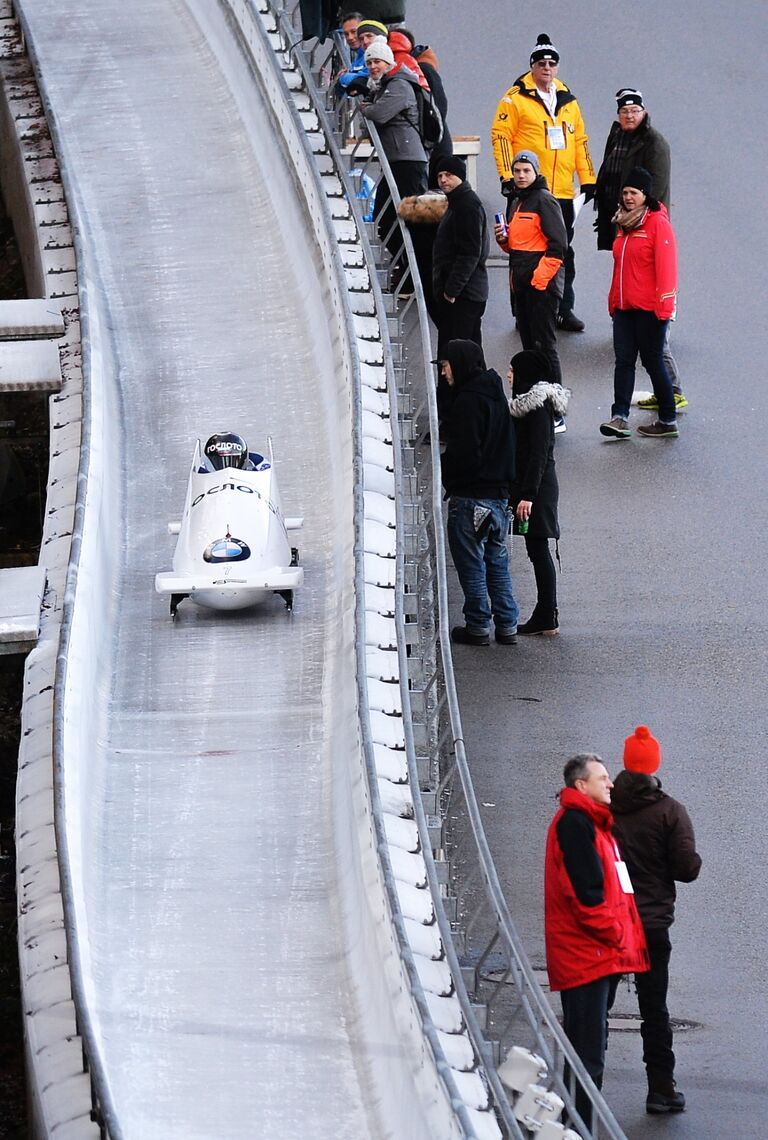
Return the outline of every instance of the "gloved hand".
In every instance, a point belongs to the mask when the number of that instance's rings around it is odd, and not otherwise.
[[[514,179],[501,179],[501,192],[504,197],[509,198],[514,194],[515,190]]]
[[[596,187],[594,183],[592,184],[581,184],[581,191],[584,195],[586,205],[596,197],[595,196]]]

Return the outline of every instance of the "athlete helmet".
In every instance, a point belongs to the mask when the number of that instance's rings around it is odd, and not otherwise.
[[[212,435],[205,444],[204,453],[211,465],[217,470],[222,470],[226,468],[245,469],[248,461],[248,451],[246,442],[240,435],[230,432],[220,432]]]

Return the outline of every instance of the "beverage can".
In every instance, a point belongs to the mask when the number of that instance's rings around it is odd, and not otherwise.
[[[497,212],[495,215],[495,225],[505,226],[505,218],[503,213]]]

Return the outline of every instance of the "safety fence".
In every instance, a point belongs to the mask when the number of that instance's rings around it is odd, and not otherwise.
[[[409,773],[423,788],[415,819],[434,857],[427,860],[430,884],[443,904],[437,908],[437,920],[451,968],[461,978],[457,989],[475,1050],[482,1061],[499,1122],[506,1135],[543,1135],[566,1135],[559,1118],[558,1097],[571,1128],[584,1137],[623,1139],[623,1131],[571,1047],[529,961],[503,894],[483,826],[464,742],[451,650],[438,421],[429,323],[411,235],[395,214],[400,198],[375,129],[348,100],[334,91],[334,77],[349,61],[341,36],[322,42],[301,40],[300,5],[293,0],[286,4],[272,3],[285,44],[298,57],[315,112],[335,139],[335,149],[346,167],[341,174],[359,221],[371,217],[370,186],[393,203],[395,210],[382,227],[366,221],[374,267],[392,302],[389,323],[401,450],[397,481],[399,508],[405,523],[397,553],[403,567],[406,606],[400,640],[407,658],[412,736],[406,743]],[[527,1049],[543,1062],[536,1078],[538,1093],[530,1098],[530,1076],[520,1058]],[[406,257],[414,286],[406,288],[409,275],[392,274],[400,258]],[[576,1096],[589,1107],[583,1120],[576,1108]],[[387,216],[386,201],[379,201],[376,214]]]

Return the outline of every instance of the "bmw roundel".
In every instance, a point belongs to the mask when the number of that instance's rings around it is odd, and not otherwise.
[[[205,550],[203,554],[204,560],[209,563],[218,563],[242,561],[250,557],[251,551],[245,542],[227,534],[224,538],[214,540]]]

